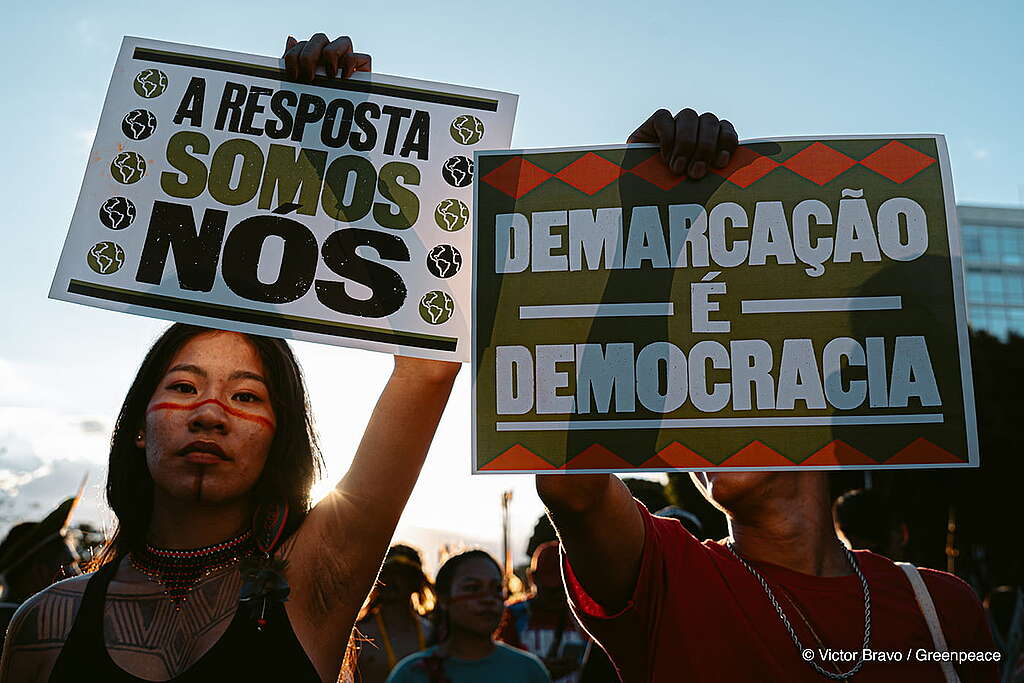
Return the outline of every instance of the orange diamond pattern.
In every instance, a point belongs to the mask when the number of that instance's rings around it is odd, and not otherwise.
[[[725,168],[712,169],[712,173],[716,173],[723,176],[730,182],[744,188],[756,182],[780,166],[778,162],[770,158],[748,150],[744,147],[740,147],[733,159]]]
[[[551,173],[520,157],[515,157],[492,171],[482,178],[483,181],[512,197],[518,199],[552,177]]]
[[[747,187],[781,165],[774,160],[760,154],[748,147],[740,146],[728,165],[723,169],[712,168],[710,172],[723,177],[742,188]]]
[[[618,165],[589,151],[583,156],[558,172],[554,176],[588,195],[593,195],[621,176],[625,172]]]
[[[591,469],[632,469],[633,465],[608,449],[598,444],[593,444],[568,461],[562,468],[568,470]]]
[[[855,160],[844,154],[820,142],[815,142],[788,159],[781,165],[819,185],[823,185],[830,181],[856,164]]]
[[[741,188],[746,188],[781,166],[819,185],[826,184],[854,166],[859,164],[897,183],[903,183],[937,161],[933,158],[897,141],[891,141],[859,162],[822,142],[815,142],[780,164],[748,147],[740,146],[727,168],[710,170]],[[591,152],[587,153],[555,174],[549,172],[520,157],[511,159],[483,177],[483,181],[512,197],[518,199],[554,176],[588,195],[593,195],[626,173],[635,175],[665,191],[671,190],[685,179],[670,171],[657,152],[628,170]]]
[[[644,468],[667,468],[676,467],[680,468],[693,467],[713,467],[715,466],[695,452],[678,442],[673,442],[664,448],[656,455],[640,466]]]
[[[666,191],[670,190],[684,180],[684,176],[679,176],[671,172],[658,153],[654,153],[651,157],[631,168],[629,172]]]
[[[891,141],[861,161],[862,165],[897,183],[902,183],[936,162],[936,160],[898,141]]]
[[[876,461],[857,449],[840,440],[834,440],[799,464],[806,466],[829,466],[844,465],[848,466],[863,465],[876,465]]]
[[[479,469],[486,471],[527,471],[552,470],[557,468],[541,458],[520,444],[516,444]]]
[[[556,467],[520,444],[515,445],[484,466],[479,468],[483,471],[506,471],[573,470],[588,469],[614,471],[627,471],[638,469],[700,468],[710,470],[720,467],[792,467],[798,465],[763,443],[755,440],[717,465],[677,442],[671,443],[650,459],[638,466],[633,465],[600,444],[592,444],[560,467]],[[892,465],[960,463],[965,461],[925,438],[917,438],[883,463]],[[882,464],[841,440],[834,440],[799,464],[814,466],[848,466]]]

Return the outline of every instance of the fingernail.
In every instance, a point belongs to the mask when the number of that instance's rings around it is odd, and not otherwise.
[[[719,167],[723,167],[727,166],[730,160],[730,154],[727,150],[723,150],[718,153],[717,159],[717,164]]]
[[[704,176],[706,171],[706,164],[702,161],[697,161],[692,164],[690,169],[690,173],[691,177],[696,178],[700,178]]]
[[[687,164],[687,159],[684,157],[679,157],[672,163],[671,167],[674,173],[678,175],[682,175],[686,172]]]

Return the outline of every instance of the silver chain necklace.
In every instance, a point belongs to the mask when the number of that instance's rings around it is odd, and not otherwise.
[[[734,541],[730,540],[725,546],[739,561],[759,582],[788,632],[802,659],[808,663],[819,675],[834,680],[845,680],[853,677],[861,668],[864,662],[863,656],[859,658],[853,668],[846,672],[840,673],[833,673],[822,668],[814,659],[812,651],[804,647],[765,578],[737,553]],[[869,648],[871,632],[871,603],[868,582],[860,569],[859,564],[851,551],[842,545],[848,561],[861,583],[864,599],[865,612],[864,621],[864,637],[861,653]],[[811,652],[812,656],[808,659],[804,652]]]

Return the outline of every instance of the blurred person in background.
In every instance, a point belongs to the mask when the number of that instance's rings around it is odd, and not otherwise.
[[[900,514],[875,489],[854,489],[839,496],[833,504],[833,516],[837,532],[841,540],[849,547],[856,550],[869,550],[895,561],[905,560],[906,549],[909,539],[908,527]]]
[[[699,539],[705,538],[702,522],[694,513],[674,505],[669,505],[655,512],[655,516],[678,520],[682,526],[695,537]]]
[[[569,608],[561,576],[559,542],[549,541],[539,546],[533,554],[528,577],[533,588],[530,596],[507,607],[498,638],[505,643],[533,654],[543,661],[553,681],[557,683],[578,683],[583,656],[589,639],[582,630]]]
[[[8,625],[20,604],[57,581],[67,577],[79,575],[78,556],[66,534],[69,522],[79,496],[75,496],[64,501],[41,522],[24,522],[13,526],[0,546],[0,587],[2,591],[0,606],[0,650],[2,650]]]
[[[1008,586],[1000,586],[989,593],[983,604],[985,608],[996,645],[1003,654],[1000,683],[1024,683],[1024,591],[1020,587]]]
[[[375,587],[367,601],[363,615],[357,623],[358,636],[361,642],[357,666],[360,683],[383,683],[390,672],[400,660],[427,647],[430,625],[427,616],[435,604],[433,585],[424,572],[420,554],[416,549],[406,545],[396,544],[389,549]]]
[[[435,579],[437,602],[432,617],[431,647],[403,659],[387,679],[389,683],[550,683],[550,677],[538,657],[496,641],[493,636],[502,619],[505,591],[503,573],[497,561],[483,550],[469,550],[449,558],[440,568]]]

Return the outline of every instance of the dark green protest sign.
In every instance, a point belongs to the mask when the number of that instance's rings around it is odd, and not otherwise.
[[[670,174],[655,147],[623,146],[477,153],[474,309],[474,468],[476,472],[852,468],[978,466],[978,457],[959,240],[945,143],[941,136],[806,138],[753,141],[740,147],[730,166],[695,182]]]

